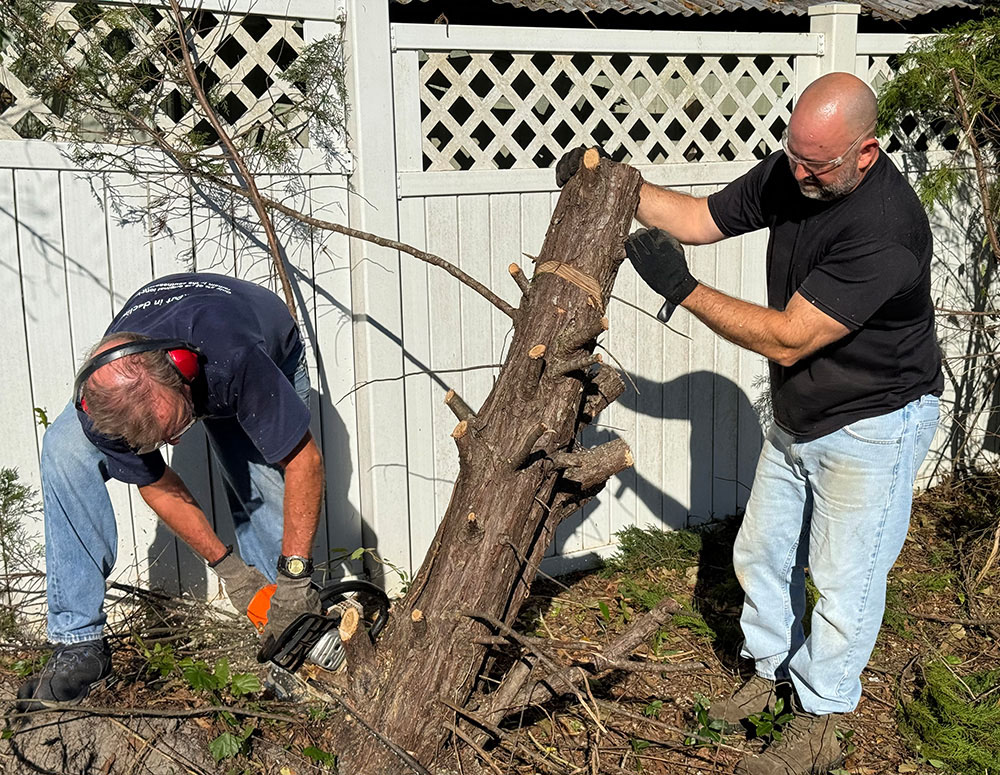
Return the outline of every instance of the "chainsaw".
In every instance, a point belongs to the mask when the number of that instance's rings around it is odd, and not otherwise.
[[[289,673],[295,673],[307,661],[331,672],[336,671],[344,661],[345,653],[339,634],[340,621],[348,605],[357,608],[368,628],[368,635],[374,640],[388,622],[390,602],[385,592],[372,583],[361,580],[351,580],[320,586],[314,584],[322,605],[321,613],[306,613],[301,615],[279,635],[260,650],[257,656],[259,663],[270,662]],[[260,634],[267,624],[267,616],[276,585],[271,584],[259,590],[248,607],[247,615]]]

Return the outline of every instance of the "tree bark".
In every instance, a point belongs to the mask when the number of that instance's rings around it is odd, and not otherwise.
[[[446,400],[460,421],[453,433],[461,465],[450,503],[429,552],[406,597],[394,607],[392,619],[373,649],[352,649],[366,664],[353,667],[364,680],[350,681],[352,700],[366,720],[431,771],[455,760],[446,745],[457,717],[451,706],[466,707],[477,690],[477,679],[487,659],[487,646],[476,641],[498,633],[485,620],[465,615],[475,610],[509,626],[514,621],[558,523],[601,490],[609,477],[633,463],[626,444],[618,439],[591,451],[581,449],[576,440],[581,430],[620,391],[593,353],[596,338],[607,326],[605,311],[624,252],[624,243],[637,205],[641,178],[633,168],[599,160],[595,150],[562,192],[531,281],[518,281],[522,294],[508,356],[489,396],[477,412],[451,391]],[[413,770],[389,749],[358,740],[339,749],[342,771],[357,773],[405,773]]]

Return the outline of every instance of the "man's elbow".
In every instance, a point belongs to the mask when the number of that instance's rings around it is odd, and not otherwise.
[[[323,456],[311,433],[307,433],[303,439],[285,459],[281,461],[281,465],[286,471],[290,468],[295,468],[301,470],[322,470],[323,464]]]
[[[811,342],[795,342],[797,343],[783,344],[779,345],[775,352],[770,355],[770,359],[779,365],[787,368],[795,365],[802,360],[813,354],[818,348]]]

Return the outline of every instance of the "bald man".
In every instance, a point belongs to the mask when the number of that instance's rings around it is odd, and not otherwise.
[[[157,279],[137,291],[117,314],[79,372],[72,400],[44,434],[41,464],[46,553],[48,637],[56,648],[42,671],[18,689],[21,710],[81,700],[111,673],[111,652],[105,636],[104,588],[115,564],[118,541],[115,514],[105,483],[111,478],[137,486],[139,494],[165,524],[215,570],[236,610],[244,612],[259,588],[277,580],[264,640],[278,636],[299,614],[319,611],[319,599],[311,585],[311,550],[318,523],[323,490],[323,458],[310,433],[309,382],[304,349],[296,324],[282,300],[263,287],[230,277],[206,273],[174,275]],[[219,463],[239,551],[223,543],[179,475],[165,463],[159,448],[174,444],[197,421],[202,421],[213,455]]]
[[[861,694],[860,675],[872,651],[884,611],[886,578],[907,534],[914,480],[935,431],[943,383],[930,294],[931,237],[927,217],[910,186],[880,149],[875,135],[876,100],[869,86],[851,74],[835,73],[819,78],[803,92],[792,114],[782,148],[720,192],[702,199],[644,183],[636,218],[649,229],[632,234],[625,247],[638,274],[670,304],[683,306],[720,336],[768,358],[774,420],[765,440],[743,522],[734,547],[734,568],[746,595],[741,621],[745,642],[742,655],[755,661],[755,675],[732,696],[713,702],[712,713],[732,725],[772,705],[777,694],[789,693],[797,715],[779,742],[738,764],[737,773],[763,775],[826,772],[842,759],[834,725],[837,715],[855,710]],[[767,307],[736,299],[698,282],[690,273],[677,242],[701,245],[767,228]],[[803,631],[806,566],[819,592],[807,639]],[[560,163],[563,179],[572,163],[568,153]]]

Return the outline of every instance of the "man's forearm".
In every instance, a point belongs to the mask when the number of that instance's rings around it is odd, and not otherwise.
[[[221,557],[226,548],[213,530],[204,513],[182,480],[171,468],[167,467],[163,476],[155,483],[139,487],[139,492],[143,499],[165,524],[194,551],[208,562],[213,562]]]
[[[714,243],[725,237],[717,226],[708,208],[707,200],[685,194],[644,182],[641,189],[639,202],[636,213],[636,219],[646,227],[664,229],[682,243],[694,245]]]
[[[801,355],[799,342],[789,341],[784,313],[734,298],[700,283],[681,305],[687,309],[716,333],[734,344],[762,355],[771,360],[783,365],[792,365]]]
[[[314,538],[318,525],[324,489],[323,461],[322,456],[310,433],[290,456],[283,461],[285,481],[284,510],[284,523],[282,543],[282,554],[310,557]]]

